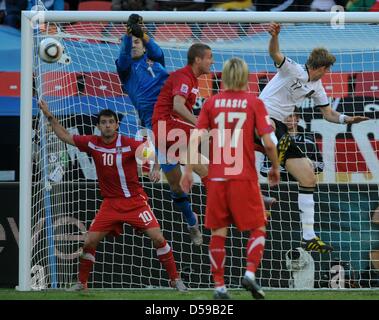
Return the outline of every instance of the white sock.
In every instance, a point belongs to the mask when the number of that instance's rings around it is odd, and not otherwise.
[[[222,293],[226,293],[227,292],[227,288],[226,290],[225,284],[224,286],[216,287],[215,290]]]
[[[255,273],[250,271],[246,271],[245,273],[245,277],[246,277],[252,280],[255,280]]]
[[[303,238],[304,240],[308,240],[312,239],[316,237],[314,230],[314,203],[313,194],[298,193],[298,205],[301,212],[301,217],[303,234]]]

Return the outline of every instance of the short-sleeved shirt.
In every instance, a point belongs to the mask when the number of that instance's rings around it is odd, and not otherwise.
[[[307,66],[303,66],[286,57],[280,65],[276,65],[278,72],[269,82],[265,87],[259,96],[263,101],[271,118],[283,122],[286,117],[292,114],[295,106],[300,106],[306,98],[313,98],[315,107],[324,107],[330,104],[322,84],[321,80],[314,81],[310,81]]]
[[[118,134],[116,139],[109,144],[105,144],[100,136],[91,135],[85,136],[73,135],[74,142],[80,151],[85,152],[91,155],[94,161],[98,178],[101,195],[105,198],[128,198],[140,194],[145,195],[143,189],[138,180],[137,164],[135,158],[135,151],[142,142]]]
[[[200,113],[196,127],[199,129],[210,129],[211,136],[210,153],[210,160],[208,177],[211,179],[216,179],[257,180],[257,176],[255,164],[254,141],[255,130],[259,136],[273,132],[268,115],[263,102],[252,94],[245,91],[225,91],[209,98],[205,103]]]
[[[189,64],[185,67],[177,70],[169,75],[169,76],[161,90],[154,108],[153,117],[152,121],[153,125],[160,120],[166,120],[174,118],[180,118],[180,116],[173,111],[173,99],[177,94],[185,98],[185,105],[188,110],[192,112],[193,105],[195,104],[197,95],[199,91],[198,86],[198,81]]]

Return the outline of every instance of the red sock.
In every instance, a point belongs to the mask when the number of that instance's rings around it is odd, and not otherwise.
[[[211,270],[216,289],[218,287],[224,286],[224,275],[225,251],[225,239],[227,238],[221,236],[213,235],[210,242],[209,247],[209,253],[211,264]]]
[[[261,230],[255,230],[250,233],[250,237],[247,246],[247,270],[255,273],[262,259],[265,245],[265,241],[266,233]]]
[[[174,280],[179,278],[174,258],[171,247],[168,245],[166,239],[163,244],[158,248],[156,248],[157,250],[157,254],[158,258],[161,263],[165,268],[169,276],[170,280]]]
[[[83,252],[80,257],[79,276],[79,282],[85,285],[87,284],[88,278],[95,260],[95,254],[96,250],[92,248],[85,248],[87,249],[83,249]]]

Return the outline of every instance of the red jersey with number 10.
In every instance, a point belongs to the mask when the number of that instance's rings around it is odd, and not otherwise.
[[[196,127],[199,129],[209,129],[211,134],[210,157],[209,172],[208,177],[212,179],[258,180],[255,165],[254,136],[256,131],[259,136],[270,133],[273,131],[266,109],[262,101],[252,94],[245,91],[230,91],[228,90],[211,97],[206,101],[200,113]]]
[[[100,136],[91,135],[87,136],[74,135],[73,137],[75,144],[79,150],[90,154],[94,161],[98,178],[101,194],[105,198],[129,198],[140,194],[147,199],[142,187],[139,182],[138,178],[137,165],[135,158],[135,151],[142,142],[118,134],[117,138],[109,144],[105,144]]]
[[[171,73],[161,90],[156,103],[154,109],[152,120],[153,124],[161,120],[166,120],[174,118],[180,118],[180,116],[174,112],[173,107],[173,99],[176,95],[180,95],[186,99],[185,105],[188,110],[192,112],[192,108],[196,101],[196,97],[199,91],[198,86],[198,81],[192,70],[191,66],[187,65],[186,67],[179,69],[172,73]]]

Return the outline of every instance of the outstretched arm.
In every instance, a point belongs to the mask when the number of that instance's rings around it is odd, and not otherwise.
[[[271,57],[279,67],[282,63],[284,59],[284,55],[280,52],[279,45],[279,39],[278,39],[280,31],[280,24],[274,23],[274,22],[269,25],[268,33],[269,32],[271,36],[271,38],[269,44],[269,53]]]
[[[320,108],[324,118],[329,122],[345,124],[350,124],[359,123],[363,121],[369,120],[369,118],[368,117],[358,116],[354,116],[352,117],[344,115],[332,109],[329,104],[329,106],[324,107]]]
[[[72,136],[59,122],[49,110],[47,104],[44,100],[40,100],[38,103],[40,108],[44,115],[48,120],[51,125],[52,129],[59,139],[65,143],[75,146],[75,144]]]

